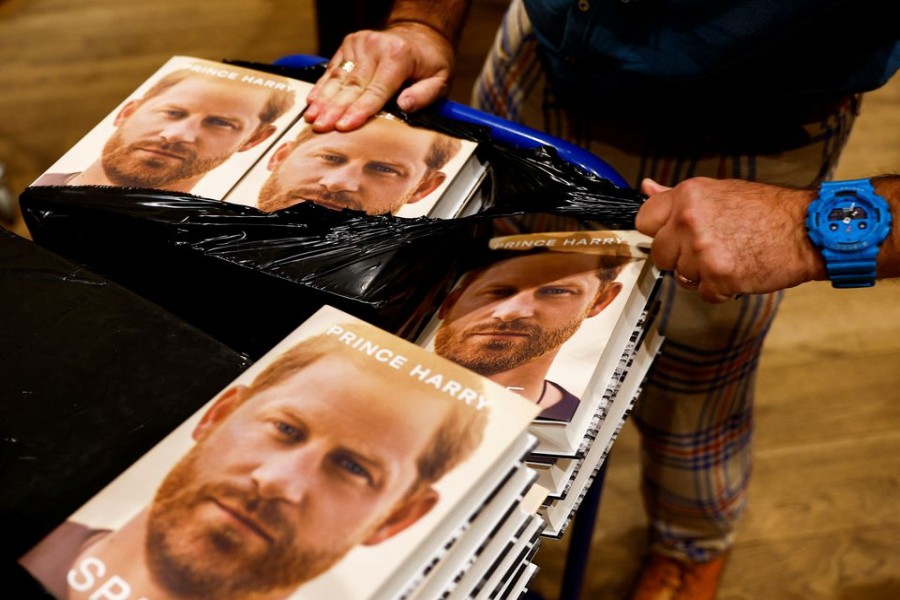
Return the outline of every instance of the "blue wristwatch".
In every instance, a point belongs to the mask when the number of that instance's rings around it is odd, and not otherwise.
[[[874,285],[876,276],[876,259],[881,245],[890,232],[891,216],[888,203],[876,193],[868,179],[822,183],[817,196],[810,204],[807,211],[806,226],[810,240],[820,251],[825,260],[829,279],[835,288],[869,287]]]

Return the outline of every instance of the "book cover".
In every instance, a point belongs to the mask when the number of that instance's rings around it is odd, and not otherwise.
[[[521,444],[536,407],[491,382],[333,308],[324,307],[99,493],[19,561],[57,598],[176,598],[367,598],[376,596],[397,571],[431,553],[444,541],[434,534],[443,522],[469,502],[469,489],[493,476],[499,457]]]
[[[492,238],[477,267],[464,274],[443,301],[437,315],[418,342],[425,347],[495,381],[537,404],[542,410],[532,429],[541,441],[538,451],[548,444],[553,451],[574,452],[587,429],[640,314],[646,299],[633,293],[642,277],[646,278],[648,238],[634,231],[574,231],[524,234]]]
[[[444,197],[446,190],[460,178],[469,179],[473,177],[470,169],[462,171],[467,162],[474,159],[475,142],[411,125],[388,113],[381,112],[355,131],[316,133],[304,120],[298,120],[224,199],[229,202],[256,207],[266,212],[272,212],[305,202],[312,202],[334,210],[351,209],[373,215],[390,213],[402,217],[435,216],[444,212],[440,203],[452,204],[452,199]],[[463,193],[456,184],[451,191],[455,196]]]
[[[228,64],[191,57],[175,56],[168,61],[31,185],[36,186],[61,185],[104,185],[177,191],[213,199],[222,199],[231,188],[301,113],[313,84],[289,78]]]

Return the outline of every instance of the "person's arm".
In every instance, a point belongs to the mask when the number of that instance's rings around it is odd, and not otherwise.
[[[691,178],[671,189],[646,179],[641,190],[649,196],[637,215],[636,227],[642,232],[655,238],[650,256],[660,269],[675,271],[684,278],[698,282],[697,290],[706,301],[722,302],[738,294],[764,293],[792,287],[808,281],[827,279],[824,259],[809,240],[805,226],[806,209],[816,195],[815,190],[801,190],[739,180]],[[873,188],[890,204],[894,224],[878,255],[877,266],[879,278],[900,276],[900,176],[892,175],[872,178]]]
[[[424,0],[395,0],[384,31],[361,31],[349,34],[330,61],[326,71],[309,95],[305,118],[319,133],[335,129],[346,131],[357,128],[373,115],[406,83],[410,84],[399,96],[397,102],[402,110],[409,112],[421,109],[446,94],[453,71],[455,51],[471,0],[444,0],[439,2]]]

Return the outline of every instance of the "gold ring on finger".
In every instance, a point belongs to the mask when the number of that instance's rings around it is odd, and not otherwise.
[[[691,289],[693,290],[698,288],[700,284],[699,280],[692,279],[685,276],[681,274],[676,270],[674,273],[674,277],[677,283],[683,287],[687,289]]]

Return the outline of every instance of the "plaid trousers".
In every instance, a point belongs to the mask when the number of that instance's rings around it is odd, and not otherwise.
[[[693,292],[683,290],[667,278],[663,290],[664,308],[659,325],[667,340],[656,360],[632,415],[641,434],[642,487],[654,551],[703,563],[726,551],[732,542],[735,526],[745,509],[751,465],[754,386],[763,341],[781,300],[781,294],[747,296],[719,305],[706,304]],[[655,119],[653,114],[624,115],[604,110],[602,98],[568,104],[554,97],[537,54],[537,42],[521,0],[513,0],[474,89],[472,106],[581,145],[611,164],[635,188],[645,176],[670,186],[692,176],[738,178],[801,187],[814,186],[831,175],[858,111],[859,97],[850,97],[812,117],[746,124],[746,114],[737,113],[707,129],[690,130],[684,123]]]

